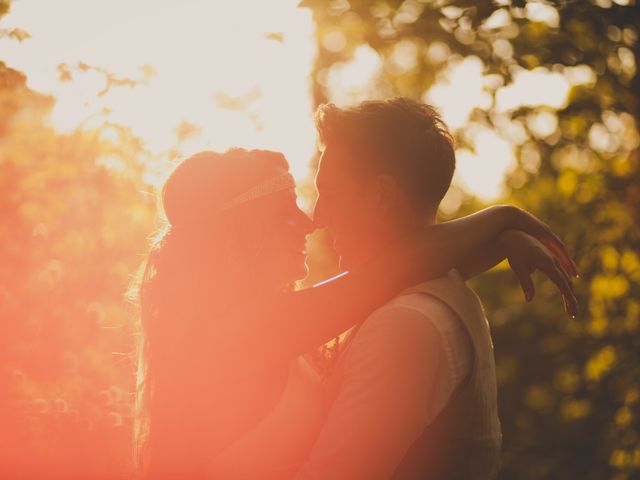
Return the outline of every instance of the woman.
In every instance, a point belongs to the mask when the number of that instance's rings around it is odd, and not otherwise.
[[[473,270],[477,265],[459,265],[458,260],[481,248],[489,249],[500,233],[508,229],[519,229],[538,237],[564,262],[564,269],[550,261],[551,255],[538,248],[524,269],[527,276],[536,267],[543,269],[574,303],[566,271],[574,269],[561,244],[543,223],[512,207],[497,207],[454,222],[431,227],[367,264],[317,288],[293,292],[293,283],[305,275],[304,256],[305,236],[313,229],[310,220],[296,206],[293,180],[284,157],[280,153],[234,149],[225,153],[203,152],[185,160],[173,172],[162,189],[162,201],[169,227],[149,255],[140,288],[141,318],[141,353],[136,441],[137,455],[142,474],[147,478],[286,478],[294,473],[322,423],[319,383],[301,355],[339,335],[407,286],[441,275],[455,267]],[[496,263],[498,257],[481,266],[481,271]]]

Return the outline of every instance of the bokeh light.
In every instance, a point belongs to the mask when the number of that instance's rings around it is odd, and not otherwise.
[[[297,8],[294,0],[225,2],[188,0],[177,6],[169,2],[116,0],[105,4],[80,0],[49,2],[23,0],[14,2],[6,21],[9,29],[13,24],[28,31],[31,36],[26,42],[4,42],[2,60],[27,74],[30,88],[56,97],[56,105],[51,116],[54,126],[64,133],[81,126],[93,127],[108,122],[130,127],[152,153],[161,155],[173,150],[184,156],[203,149],[223,150],[233,146],[274,149],[285,152],[297,179],[308,175],[308,163],[315,150],[315,134],[308,80],[315,52],[310,12]],[[111,75],[113,80],[130,79],[131,83],[108,85]],[[65,70],[73,80],[63,83]]]

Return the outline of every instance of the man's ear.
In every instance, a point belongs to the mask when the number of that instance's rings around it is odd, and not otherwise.
[[[378,175],[376,184],[377,192],[377,207],[382,211],[389,211],[397,204],[400,192],[400,188],[395,178],[386,174]]]

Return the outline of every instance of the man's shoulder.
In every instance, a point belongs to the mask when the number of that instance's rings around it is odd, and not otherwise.
[[[453,314],[450,309],[446,308],[446,304],[438,293],[442,291],[456,292],[457,293],[463,290],[469,290],[461,275],[456,270],[452,270],[441,277],[416,284],[401,291],[398,295],[381,306],[368,317],[365,323],[376,323],[391,319],[404,310],[411,310],[419,312],[428,317],[434,314]]]
[[[442,277],[417,284],[404,290],[394,298],[382,305],[366,318],[364,322],[351,331],[347,339],[350,344],[347,350],[355,350],[366,349],[373,345],[383,344],[402,344],[414,338],[428,339],[433,337],[437,342],[463,333],[465,324],[460,315],[474,315],[480,310],[469,310],[469,306],[481,306],[477,297],[457,271],[453,270]]]
[[[417,284],[404,290],[395,298],[390,302],[402,302],[404,298],[416,298],[416,294],[430,297],[444,304],[459,316],[465,316],[472,312],[476,313],[482,309],[482,304],[475,291],[466,284],[465,280],[459,272],[455,270],[451,270],[444,276]]]
[[[366,369],[376,365],[384,370],[400,358],[412,357],[413,361],[420,362],[425,356],[438,357],[442,349],[442,336],[438,323],[449,323],[454,315],[436,299],[418,294],[412,294],[390,301],[375,311],[353,332],[345,351],[345,364],[347,372],[358,371],[366,365]]]
[[[400,298],[407,295],[418,293],[427,294],[432,291],[444,289],[457,290],[470,290],[461,274],[457,270],[452,269],[443,276],[416,284],[403,290],[396,298]]]
[[[455,317],[455,313],[437,297],[428,294],[420,285],[413,290],[403,292],[374,311],[362,324],[356,338],[364,339],[375,334],[387,334],[391,331],[396,332],[393,336],[397,336],[400,330],[406,335],[417,334],[432,330],[434,324],[445,321]]]

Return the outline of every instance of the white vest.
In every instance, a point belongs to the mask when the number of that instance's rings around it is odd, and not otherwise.
[[[468,378],[455,391],[446,407],[409,450],[393,476],[393,480],[424,479],[467,479],[482,480],[495,478],[498,472],[502,437],[497,408],[497,389],[493,348],[489,326],[478,296],[465,284],[458,272],[452,271],[448,275],[405,290],[402,294],[419,293],[436,298],[448,306],[460,319],[468,332],[473,348],[473,364]]]
[[[401,292],[400,296],[419,293],[427,295],[440,301],[459,317],[469,336],[473,349],[473,361],[469,375],[453,393],[446,407],[424,431],[420,438],[412,445],[392,477],[395,480],[431,479],[482,480],[495,478],[499,468],[499,459],[502,436],[497,410],[497,390],[493,347],[488,323],[478,297],[468,288],[459,274],[453,270],[446,276],[414,286]],[[331,404],[341,388],[344,358],[340,358],[328,379],[326,387],[327,403]],[[352,342],[358,331],[347,337],[347,342]]]

